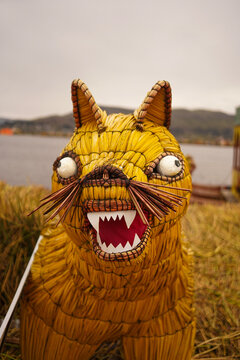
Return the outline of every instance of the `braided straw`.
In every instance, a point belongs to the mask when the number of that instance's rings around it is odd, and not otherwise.
[[[105,130],[102,121],[102,111],[96,103],[94,98],[85,83],[79,79],[77,79],[72,81],[72,93],[73,111],[73,115],[75,119],[76,127],[79,128],[84,124],[94,119],[96,121],[99,133]]]
[[[189,203],[191,184],[190,174],[176,140],[168,134],[165,127],[159,125],[170,126],[170,86],[166,83],[157,83],[136,114],[135,121],[151,131],[139,132],[132,128],[133,115],[116,114],[107,117],[104,111],[90,105],[95,103],[85,85],[79,79],[73,82],[74,115],[80,131],[75,131],[70,141],[54,164],[53,193],[42,199],[39,208],[44,208],[50,222],[43,231],[43,236],[24,290],[21,307],[21,350],[23,360],[56,360],[93,359],[95,350],[104,342],[122,338],[125,359],[141,360],[170,359],[191,360],[195,330],[191,252],[184,245],[181,239],[181,219]],[[98,212],[100,224],[101,212],[109,212],[111,224],[114,216],[126,210],[136,210],[136,222],[130,232],[142,221],[142,230],[138,229],[140,242],[129,250],[118,252],[104,252],[98,242],[102,237],[89,222],[88,213]],[[182,164],[182,172],[170,179],[154,172],[162,157],[174,153]],[[77,164],[77,173],[66,179],[60,177],[57,171],[61,157],[71,157]],[[99,126],[102,121],[109,129],[98,136]],[[124,227],[119,227],[119,236],[126,242]],[[118,231],[117,226],[111,231]]]
[[[143,131],[143,123],[144,119],[150,120],[158,125],[167,127],[168,128],[170,127],[171,117],[171,89],[170,84],[166,81],[158,81],[152,88],[148,93],[140,107],[135,111],[134,115],[137,120],[136,125],[137,130]]]

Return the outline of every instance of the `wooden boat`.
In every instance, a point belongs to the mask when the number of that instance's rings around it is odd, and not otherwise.
[[[215,203],[222,203],[228,201],[229,201],[233,202],[235,199],[231,191],[231,190],[230,186],[223,186],[217,185],[219,186],[207,185],[193,183],[193,187],[191,199],[191,203],[197,202],[200,203],[210,202]]]

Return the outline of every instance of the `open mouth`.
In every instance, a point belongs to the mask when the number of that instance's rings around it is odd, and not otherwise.
[[[137,211],[135,210],[128,210],[124,211],[108,211],[88,212],[87,217],[92,228],[90,232],[93,243],[93,248],[99,257],[108,260],[124,260],[137,257],[141,254],[145,247],[148,236],[150,231],[150,227],[144,224]],[[148,217],[147,211],[144,216]]]

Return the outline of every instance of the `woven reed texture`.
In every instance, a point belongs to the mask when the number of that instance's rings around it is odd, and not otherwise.
[[[181,227],[180,220],[186,210],[189,203],[190,193],[182,189],[191,189],[191,178],[186,161],[177,142],[165,126],[159,126],[159,121],[144,119],[143,131],[136,130],[136,116],[118,114],[102,118],[102,125],[105,131],[99,132],[97,120],[83,121],[80,127],[76,129],[69,143],[62,152],[61,156],[67,153],[78,157],[80,173],[78,177],[88,179],[62,222],[56,227],[58,220],[53,218],[43,233],[44,237],[35,259],[22,301],[21,322],[21,338],[22,356],[24,360],[89,359],[103,342],[122,339],[125,360],[170,359],[191,360],[195,330],[191,250],[187,250],[181,238]],[[149,225],[143,237],[144,247],[133,259],[123,255],[122,261],[110,261],[94,252],[94,237],[86,219],[86,211],[109,211],[131,209],[135,207],[130,193],[128,184],[124,183],[124,179],[133,179],[140,182],[168,186],[167,191],[184,198],[179,206],[160,219],[151,213],[148,219]],[[153,163],[157,164],[162,154],[172,153],[185,164],[181,176],[172,177],[171,181],[154,176]],[[60,181],[55,163],[53,175],[53,192],[72,185],[65,185]],[[111,186],[104,186],[103,180],[107,181],[106,167],[117,169]],[[88,117],[89,110],[83,97],[82,118]]]
[[[72,82],[72,94],[73,110],[73,114],[75,119],[76,127],[79,128],[85,123],[89,121],[94,118],[96,121],[99,132],[104,131],[104,128],[102,124],[102,118],[106,115],[99,107],[96,103],[91,93],[85,83],[80,80],[81,79],[77,79]]]
[[[152,88],[145,98],[143,102],[140,106],[135,112],[134,114],[137,119],[137,127],[141,132],[143,129],[143,123],[145,119],[152,121],[156,124],[169,128],[171,120],[171,89],[170,84],[166,81],[158,81]]]

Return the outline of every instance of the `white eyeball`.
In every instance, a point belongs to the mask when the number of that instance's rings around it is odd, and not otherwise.
[[[60,176],[65,179],[68,178],[77,174],[77,165],[75,161],[70,157],[64,157],[59,161],[57,171]]]
[[[160,161],[156,168],[156,170],[159,174],[167,176],[172,176],[176,175],[180,172],[182,168],[182,164],[180,160],[175,156],[171,155],[166,155],[168,156],[163,157]]]

